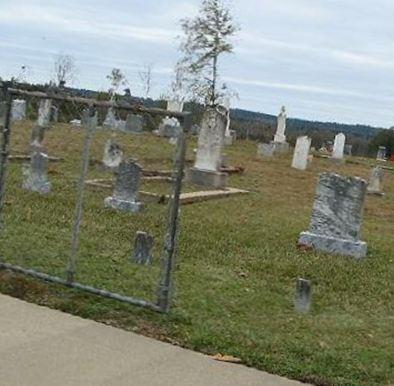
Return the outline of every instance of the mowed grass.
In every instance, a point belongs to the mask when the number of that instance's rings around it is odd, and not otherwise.
[[[308,228],[318,174],[324,171],[336,171],[341,174],[368,178],[371,167],[360,164],[335,165],[328,160],[315,158],[309,170],[302,172],[290,168],[291,155],[268,160],[256,157],[256,144],[248,141],[238,141],[225,151],[232,165],[245,167],[245,174],[231,176],[229,185],[249,190],[247,195],[183,206],[176,272],[176,289],[173,307],[169,315],[163,315],[5,272],[0,272],[0,288],[2,292],[147,335],[209,354],[221,353],[239,357],[247,365],[273,373],[321,385],[387,385],[393,382],[394,334],[393,290],[394,240],[394,171],[385,171],[384,197],[367,197],[362,237],[369,245],[368,257],[362,262],[355,262],[351,258],[297,250],[298,234]],[[58,125],[47,133],[45,142],[49,155],[64,158],[63,162],[51,163],[49,176],[53,186],[52,193],[46,197],[21,190],[21,163],[12,162],[9,169],[5,213],[5,228],[0,240],[0,250],[3,260],[64,277],[69,253],[75,202],[75,189],[81,162],[83,131],[66,125]],[[87,188],[78,258],[78,281],[129,295],[155,300],[166,221],[167,207],[149,202],[141,215],[123,214],[103,208],[103,200],[111,192]],[[168,141],[149,135],[129,136],[117,134],[116,138],[123,145],[127,157],[136,158],[145,169],[171,169],[174,148]],[[155,238],[155,260],[152,267],[137,266],[129,262],[136,230],[149,231]],[[297,315],[293,309],[294,284],[300,276],[313,281],[313,308],[309,315]],[[94,137],[88,178],[112,178],[111,173],[103,171],[93,162],[102,158],[104,143],[112,134],[101,131]],[[26,153],[32,122],[13,125],[11,154]],[[164,182],[159,186],[146,184],[144,190],[168,192],[171,186]],[[191,162],[196,143],[191,139],[187,157]],[[185,186],[185,190],[196,190],[191,186]]]

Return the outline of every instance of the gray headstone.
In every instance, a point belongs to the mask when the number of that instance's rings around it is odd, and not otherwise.
[[[178,137],[179,133],[180,133],[181,127],[179,121],[175,118],[164,117],[159,127],[158,134],[163,137],[169,138],[173,138]]]
[[[127,117],[125,125],[125,130],[126,132],[135,133],[141,133],[143,130],[143,119],[141,116],[134,114],[128,114]]]
[[[296,311],[302,313],[308,313],[310,309],[311,305],[312,292],[311,287],[311,281],[300,278],[297,282],[296,288],[296,292],[294,304],[295,308]]]
[[[385,195],[382,191],[382,186],[384,174],[382,167],[378,166],[372,170],[371,175],[368,186],[367,191],[368,194],[381,195]]]
[[[16,99],[12,101],[11,117],[12,121],[16,121],[23,120],[26,118],[26,107],[27,109],[26,100]]]
[[[138,200],[139,190],[141,171],[142,169],[140,165],[133,161],[122,161],[118,168],[113,196],[105,198],[105,206],[122,211],[133,212],[139,212],[142,208],[142,203]]]
[[[123,155],[123,151],[120,145],[115,142],[111,139],[109,139],[106,143],[104,148],[103,163],[106,167],[111,168],[117,168],[120,164],[122,161]]]
[[[153,259],[152,252],[154,241],[153,237],[145,232],[138,231],[135,238],[133,258],[132,259],[135,263],[143,265],[150,265]]]
[[[260,143],[262,144],[258,144],[258,155],[262,157],[272,157],[274,156],[275,146],[273,143]]]
[[[30,165],[24,166],[23,175],[24,173],[24,181],[22,186],[24,189],[40,193],[41,194],[48,194],[51,189],[51,185],[47,177],[47,173],[49,158],[45,153],[38,151],[34,151],[31,155]]]
[[[321,251],[336,254],[351,256],[355,258],[360,259],[366,256],[367,246],[365,242],[360,241],[364,202],[366,193],[367,183],[363,179],[355,177],[346,177],[331,173],[322,173],[320,177],[317,189],[310,227],[308,232],[304,232],[300,234],[299,244],[311,247]]]
[[[382,146],[379,146],[377,156],[377,160],[380,161],[386,161],[387,151],[386,147]]]

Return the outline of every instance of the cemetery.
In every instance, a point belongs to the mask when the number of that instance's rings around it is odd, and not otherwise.
[[[331,371],[342,374],[343,379],[365,379],[359,369],[368,367],[368,375],[378,379],[382,373],[370,363],[385,362],[389,347],[385,335],[391,324],[389,309],[390,300],[385,293],[390,282],[393,244],[391,219],[394,208],[394,173],[385,170],[383,186],[373,181],[370,190],[386,193],[366,195],[369,178],[382,179],[381,167],[371,170],[373,160],[345,156],[340,164],[328,158],[310,157],[310,140],[301,136],[296,147],[267,158],[256,155],[256,142],[236,139],[225,151],[230,165],[241,165],[243,173],[227,174],[220,190],[211,174],[220,174],[220,157],[225,126],[215,123],[220,132],[209,138],[203,126],[199,137],[188,135],[180,203],[179,241],[174,269],[174,290],[167,318],[148,311],[131,312],[128,305],[116,302],[123,294],[145,300],[151,309],[158,310],[156,303],[171,192],[174,160],[177,150],[165,137],[146,131],[135,134],[98,128],[91,133],[89,158],[84,163],[84,148],[90,127],[85,114],[80,117],[83,124],[80,128],[66,123],[42,124],[43,109],[36,120],[18,120],[11,123],[9,168],[4,199],[1,250],[3,268],[23,267],[67,281],[71,239],[69,232],[74,226],[74,208],[78,201],[78,181],[81,164],[86,166],[86,185],[77,251],[74,256],[74,273],[79,282],[94,290],[91,295],[80,293],[84,286],[65,287],[41,283],[32,278],[19,276],[9,270],[0,271],[0,288],[2,292],[129,329],[208,353],[221,352],[240,358],[246,364],[271,371],[281,362],[280,373],[315,383],[314,372],[330,380]],[[110,140],[116,144],[115,155],[122,160],[107,168],[103,159]],[[358,354],[348,357],[349,347],[354,354],[365,350],[363,340],[371,340],[379,351],[370,351],[365,363]],[[199,179],[208,173],[205,183],[193,180],[187,171],[200,169]],[[332,367],[323,367],[328,354],[342,359]],[[306,356],[320,371],[305,370],[302,358]],[[121,295],[107,299],[94,296],[105,291]],[[348,335],[348,328],[355,328],[359,333]],[[26,154],[22,160],[11,156]],[[303,333],[301,346],[297,336]]]
[[[235,384],[229,365],[254,372],[256,379],[270,372],[268,385],[368,386],[393,384],[394,170],[394,130],[355,122],[360,116],[368,122],[383,122],[384,111],[377,111],[379,92],[373,97],[351,87],[349,72],[358,65],[386,67],[388,62],[323,43],[306,45],[299,41],[280,41],[278,36],[254,36],[253,28],[236,38],[241,28],[224,1],[202,0],[195,16],[178,19],[183,36],[176,36],[177,51],[168,40],[174,29],[164,29],[156,12],[168,18],[195,8],[157,7],[145,18],[136,13],[144,23],[157,22],[155,29],[106,22],[129,14],[112,11],[94,29],[90,20],[82,27],[72,19],[60,25],[74,28],[73,46],[86,39],[80,77],[96,86],[73,85],[78,76],[74,58],[59,51],[54,63],[54,75],[40,83],[28,79],[28,66],[22,64],[19,75],[0,77],[0,297],[3,309],[0,325],[10,324],[9,310],[19,304],[39,305],[110,326],[112,333],[104,339],[99,328],[81,330],[58,327],[56,333],[81,356],[84,338],[94,344],[88,364],[104,353],[109,365],[118,354],[133,374],[137,359],[147,362],[138,369],[162,382],[159,366],[166,367],[166,382],[183,381],[177,370],[192,376],[198,369],[184,358],[187,349],[203,354],[198,357],[222,363],[219,373]],[[22,336],[19,349],[28,354],[39,326],[17,327],[31,321],[28,315],[15,322],[16,335]],[[291,8],[266,3],[265,7],[284,20],[287,11],[295,19],[322,21],[308,7],[298,14]],[[13,366],[47,374],[1,348],[1,365],[14,378]],[[60,362],[71,353],[57,347],[47,351],[65,373],[73,372]],[[234,43],[241,44],[236,61],[223,64],[221,59],[234,52]],[[119,384],[105,370],[97,384]],[[146,61],[138,71],[137,59],[154,54],[159,64]],[[99,41],[96,48],[107,56],[99,62],[88,48]],[[143,51],[120,43],[126,39],[143,42]],[[127,331],[127,338],[144,336],[140,347],[121,337]],[[18,342],[6,326],[1,339]],[[167,367],[169,346],[177,359]],[[282,19],[270,33],[287,29]],[[111,336],[129,342],[127,347],[111,341]],[[245,110],[243,103],[258,103],[253,111]],[[148,338],[167,343],[147,346]],[[40,37],[40,45],[59,35]],[[324,60],[324,72],[313,78]],[[257,65],[259,76],[248,72]],[[88,366],[82,360],[82,378]],[[336,77],[325,76],[332,67]],[[160,346],[156,358],[150,350]],[[241,97],[231,83],[243,90]],[[80,324],[76,317],[68,326]],[[180,57],[169,66],[176,52]],[[43,68],[34,73],[45,77]],[[101,71],[111,65],[105,77]],[[66,382],[68,374],[58,378]],[[19,50],[20,44],[8,45]]]

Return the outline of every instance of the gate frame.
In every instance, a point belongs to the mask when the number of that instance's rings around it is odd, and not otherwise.
[[[0,269],[4,269],[45,281],[84,291],[93,294],[138,306],[162,313],[168,313],[172,303],[177,240],[179,231],[180,199],[184,175],[187,141],[187,137],[191,127],[191,112],[177,112],[156,108],[148,108],[123,102],[107,101],[99,101],[91,99],[61,95],[55,92],[39,92],[16,89],[4,84],[6,110],[4,124],[1,131],[0,162],[0,231],[4,230],[4,205],[7,169],[9,160],[9,148],[11,132],[12,99],[17,96],[32,97],[40,99],[48,99],[69,102],[85,105],[89,108],[83,113],[86,114],[83,124],[86,134],[82,156],[82,165],[77,193],[74,223],[72,231],[71,252],[66,270],[67,280],[32,269],[28,269],[0,261]],[[82,219],[84,195],[89,158],[91,140],[96,130],[97,107],[105,107],[130,111],[134,113],[146,113],[152,115],[175,117],[179,120],[182,129],[178,137],[172,179],[173,184],[168,207],[167,230],[161,260],[162,261],[158,288],[157,302],[152,302],[141,299],[123,295],[79,283],[74,280],[75,274],[75,265],[78,248],[80,225]]]

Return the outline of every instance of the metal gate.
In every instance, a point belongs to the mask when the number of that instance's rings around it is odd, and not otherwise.
[[[65,256],[64,277],[43,272],[39,270],[28,268],[21,264],[9,263],[0,257],[0,268],[9,270],[46,281],[55,283],[104,297],[113,299],[161,312],[168,312],[170,308],[173,292],[174,275],[180,207],[180,197],[184,172],[187,137],[191,124],[190,114],[175,112],[154,108],[149,108],[121,102],[101,101],[65,95],[55,91],[38,92],[22,90],[5,85],[5,118],[1,133],[0,174],[0,222],[2,234],[8,227],[4,217],[6,190],[8,179],[8,171],[10,160],[10,141],[12,137],[12,107],[13,99],[20,98],[41,100],[49,100],[55,103],[71,103],[84,108],[82,122],[83,138],[83,147],[81,155],[76,192],[74,214],[72,220],[69,255]],[[163,117],[167,116],[177,118],[180,123],[181,127],[177,140],[171,179],[171,193],[169,194],[165,235],[160,259],[159,276],[156,283],[157,292],[154,296],[157,300],[150,301],[140,298],[114,292],[91,285],[84,284],[76,280],[78,275],[77,268],[79,245],[86,195],[86,184],[92,141],[97,131],[97,112],[98,108],[104,108],[124,111],[139,114],[148,114],[154,117]]]

